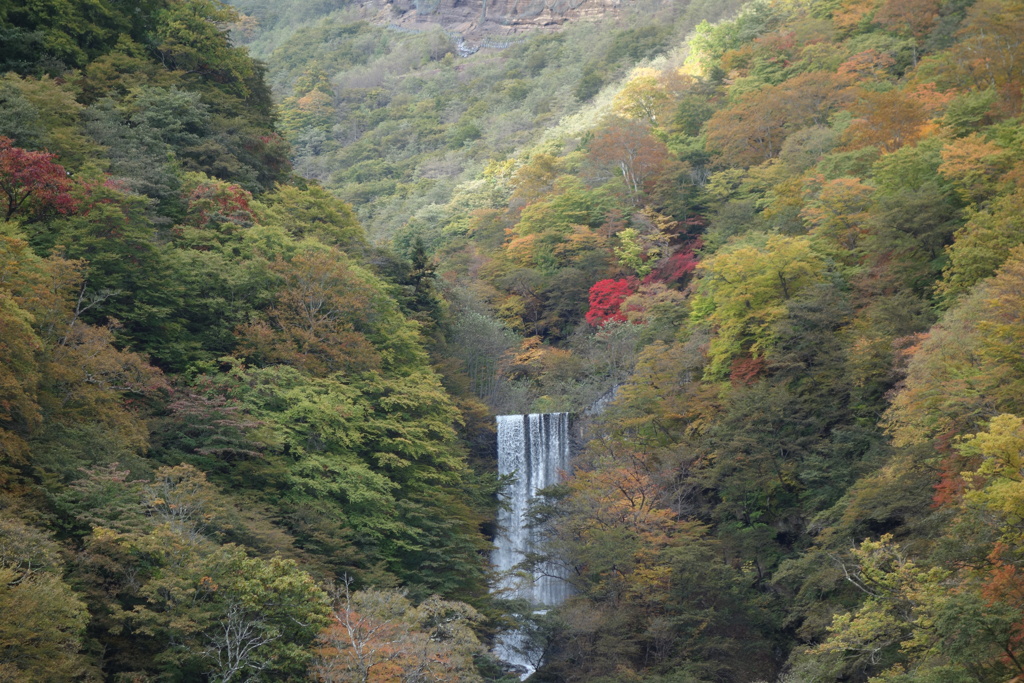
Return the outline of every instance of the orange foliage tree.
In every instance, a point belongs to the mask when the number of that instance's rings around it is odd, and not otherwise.
[[[668,158],[668,150],[662,142],[651,135],[650,128],[642,123],[626,120],[614,120],[597,132],[591,144],[590,153],[592,159],[600,165],[613,167],[620,174],[630,195],[635,198],[642,192],[650,189],[651,183],[664,168]]]
[[[921,101],[902,90],[895,89],[882,92],[863,90],[858,93],[858,101],[850,108],[856,117],[846,131],[845,138],[849,147],[854,149],[864,147],[875,146],[886,152],[892,152],[907,144],[911,144],[919,139],[926,133],[925,126],[930,119],[927,109]]]
[[[776,86],[770,86],[740,96],[734,104],[718,111],[711,117],[706,126],[708,147],[718,153],[722,164],[740,166],[755,165],[778,155],[786,136],[804,127],[826,123],[830,113],[846,101],[845,81],[836,75],[822,71],[801,74]]]
[[[324,374],[344,370],[360,370],[379,366],[380,358],[365,333],[371,331],[374,302],[380,298],[379,293],[339,251],[310,251],[297,255],[289,261],[275,261],[269,267],[282,281],[283,285],[262,319],[243,326],[239,329],[243,351],[256,361],[269,364],[284,363],[318,374]]]
[[[414,607],[402,593],[394,590],[369,589],[352,593],[346,583],[338,593],[331,623],[320,635],[317,657],[311,672],[316,680],[326,683],[416,683],[423,681],[438,683],[473,683],[481,680],[472,659],[484,652],[471,627],[481,616],[470,606],[433,597]]]
[[[1023,78],[1021,69],[1024,58],[1024,0],[980,0],[971,7],[960,34],[961,41],[953,48],[953,55],[958,65],[974,87],[981,91],[991,87],[1000,94],[1002,107],[1006,114],[1012,115],[1021,112]]]
[[[873,16],[874,22],[898,34],[915,39],[915,47],[913,55],[916,64],[918,55],[916,41],[926,36],[929,31],[935,26],[939,16],[939,0],[886,0]]]

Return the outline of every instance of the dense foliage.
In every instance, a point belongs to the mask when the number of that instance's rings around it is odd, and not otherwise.
[[[1014,442],[1019,436],[1016,285],[1024,233],[1020,226],[1021,6],[1016,0],[781,2],[751,2],[733,21],[698,26],[687,53],[673,52],[628,71],[610,71],[600,96],[567,74],[583,104],[515,153],[482,142],[499,131],[488,123],[462,150],[478,145],[494,158],[426,206],[388,171],[367,214],[381,235],[418,235],[432,252],[454,320],[441,343],[447,362],[476,377],[470,387],[497,411],[583,409],[615,385],[621,386],[567,483],[549,491],[550,505],[534,511],[550,538],[548,552],[569,566],[576,596],[536,624],[547,662],[536,678],[550,681],[791,680],[1003,681],[1021,675],[1019,485]],[[346,105],[334,133],[358,132],[304,165],[329,169],[333,186],[358,203],[350,172],[376,125],[356,126]],[[369,69],[331,60],[324,56],[322,102],[344,100]],[[573,33],[536,38],[489,58],[525,71],[527,57],[550,43],[568,51]],[[415,86],[435,99],[451,76],[442,64],[420,74]],[[402,91],[409,99],[359,102],[384,118],[427,100]],[[378,209],[414,197],[400,229]],[[307,82],[285,61],[276,73],[282,88]],[[488,103],[475,120],[517,110]],[[528,89],[526,99],[562,91]],[[388,159],[424,159],[399,152]]]
[[[499,200],[464,212],[453,200],[437,254],[446,268],[486,299],[496,317],[526,337],[506,371],[535,409],[582,407],[595,372],[611,384],[623,373],[597,364],[589,349],[625,332],[631,369],[568,482],[552,490],[536,521],[549,533],[549,553],[568,565],[576,596],[545,616],[537,631],[547,656],[536,680],[563,681],[833,681],[1005,681],[1023,675],[1020,514],[1020,283],[1024,238],[1020,223],[1022,5],[1014,0],[902,2],[848,0],[843,2],[755,2],[731,22],[698,27],[687,58],[654,62],[627,77],[597,123],[581,131],[562,126],[544,144],[492,168],[484,177]]]
[[[473,398],[452,399],[427,353],[423,311],[439,305],[425,273],[387,251],[371,247],[351,208],[318,186],[291,175],[287,146],[279,136],[262,66],[227,38],[236,11],[208,0],[161,0],[134,5],[78,1],[0,6],[0,296],[0,678],[4,680],[299,680],[308,677],[342,602],[326,582],[345,581],[358,601],[370,585],[393,601],[414,600],[422,623],[458,612],[470,621],[459,637],[460,666],[474,672],[491,661],[476,637],[485,633],[484,618],[458,599],[480,602],[486,594],[486,541],[481,527],[493,514],[496,476],[469,466],[464,414],[481,412]]]
[[[460,183],[478,178],[491,159],[508,156],[531,144],[566,115],[594,100],[609,96],[615,82],[637,62],[677,47],[699,21],[727,16],[742,4],[737,0],[696,0],[674,3],[646,0],[623,3],[628,12],[602,21],[570,24],[558,32],[471,37],[472,46],[495,44],[505,49],[485,49],[468,59],[458,59],[459,36],[426,22],[420,29],[382,24],[376,7],[347,2],[267,2],[263,0],[235,0],[234,5],[260,27],[250,34],[237,31],[269,64],[268,78],[280,102],[282,131],[293,146],[296,169],[304,176],[315,178],[353,205],[371,234],[407,240],[410,233],[427,233],[448,217],[443,210]],[[431,20],[431,3],[416,3],[418,15]]]
[[[343,3],[237,3],[249,17],[210,0],[0,2],[0,654],[0,680],[151,680],[498,681],[504,675],[485,647],[497,630],[524,622],[545,653],[535,681],[777,681],[1000,682],[1024,678],[1024,469],[1024,322],[1024,158],[1021,0],[756,0],[722,23],[734,5],[653,3],[460,57],[450,35],[385,28],[370,9]],[[488,545],[500,483],[493,474],[491,412],[581,410],[611,397],[565,483],[550,489],[532,516],[549,541],[530,562],[554,560],[568,567],[575,595],[541,617],[488,592]],[[228,30],[272,61],[268,70],[229,40]]]

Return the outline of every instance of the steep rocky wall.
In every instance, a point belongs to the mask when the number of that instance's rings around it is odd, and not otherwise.
[[[599,18],[618,13],[629,0],[395,0],[386,4],[383,9],[390,13],[392,23],[399,27],[413,30],[439,27],[472,39],[487,36],[513,36],[518,33],[536,29],[556,29],[568,22],[583,19]]]

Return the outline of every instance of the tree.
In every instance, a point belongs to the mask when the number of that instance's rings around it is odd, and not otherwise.
[[[335,119],[334,98],[333,91],[315,88],[299,96],[286,97],[281,103],[282,117],[281,129],[291,140],[298,140],[304,135],[308,135],[311,130],[328,130]]]
[[[331,625],[322,632],[319,638],[318,658],[311,670],[316,679],[325,683],[416,683],[430,681],[440,683],[476,682],[482,680],[476,669],[474,659],[483,655],[483,648],[471,629],[482,617],[471,607],[463,603],[447,601],[432,596],[415,608],[399,591],[374,589],[352,592],[347,581],[336,595]]]
[[[520,206],[534,202],[552,190],[554,183],[564,172],[562,162],[559,158],[547,153],[537,153],[530,156],[527,162],[515,170],[511,183],[513,187],[511,198],[511,206]]]
[[[183,226],[175,227],[174,232],[178,245],[204,251],[240,240],[240,232],[254,224],[256,217],[252,206],[252,194],[237,184],[209,178],[202,174],[186,174],[185,184],[187,207]]]
[[[839,677],[852,675],[869,676],[905,683],[916,680],[950,679],[996,681],[1024,673],[1018,658],[1020,604],[1004,602],[978,580],[985,574],[966,566],[953,570],[914,560],[894,542],[891,534],[885,534],[877,541],[866,540],[852,551],[853,561],[840,560],[845,578],[862,592],[864,600],[854,611],[837,614],[828,630],[830,637],[810,651],[815,656],[794,669],[797,675]]]
[[[244,99],[250,95],[250,82],[256,74],[256,68],[243,47],[232,47],[225,26],[239,17],[235,9],[214,0],[177,0],[170,3],[161,11],[156,30],[156,50],[168,68],[185,72],[193,81],[202,78],[205,82],[223,84],[235,95]]]
[[[229,374],[205,376],[200,384],[206,396],[229,395],[249,418],[262,424],[257,433],[266,449],[258,466],[266,466],[276,485],[290,491],[287,496],[266,495],[296,537],[298,547],[322,554],[332,571],[389,580],[402,579],[417,598],[435,593],[468,595],[484,590],[484,573],[479,554],[485,544],[478,530],[485,501],[478,482],[468,467],[454,427],[460,415],[422,356],[416,365],[408,362],[374,372],[333,373],[327,377],[312,377],[289,365],[244,369],[237,360]]]
[[[852,148],[875,146],[887,152],[892,152],[919,139],[927,133],[926,125],[930,120],[929,112],[919,98],[915,98],[912,94],[899,89],[884,91],[862,90],[858,94],[857,102],[850,109],[856,117],[845,132],[844,137],[848,145]]]
[[[174,467],[162,467],[156,473],[153,482],[142,489],[141,500],[147,511],[154,519],[166,525],[175,533],[191,541],[197,541],[208,535],[207,527],[218,521],[218,517],[224,514],[224,505],[220,503],[217,488],[208,482],[204,473],[189,465],[181,465]]]
[[[664,76],[654,69],[648,68],[641,68],[634,71],[627,83],[616,96],[613,106],[626,118],[643,121],[655,126],[659,124],[659,118],[664,119],[671,102],[671,94],[664,81]]]
[[[31,328],[31,316],[15,303],[8,292],[0,291],[0,459],[0,483],[4,483],[11,465],[20,465],[26,462],[27,449],[26,438],[39,427],[42,419],[37,395],[40,380],[39,357],[43,345]]]
[[[0,237],[0,320],[11,336],[4,339],[11,354],[0,361],[0,377],[4,378],[2,394],[4,447],[11,447],[14,460],[25,455],[17,450],[18,440],[33,438],[31,466],[35,472],[74,472],[82,458],[133,456],[145,445],[145,430],[138,416],[124,404],[127,396],[141,397],[161,387],[162,375],[136,354],[114,348],[111,329],[89,325],[82,319],[86,311],[97,303],[86,291],[83,281],[84,263],[53,257],[44,260],[34,255],[24,241]]]
[[[976,205],[995,194],[1002,176],[1009,164],[1007,151],[975,132],[952,141],[942,149],[942,163],[939,168],[939,172],[956,186],[958,194],[967,202]]]
[[[590,290],[589,301],[590,307],[585,316],[587,322],[592,326],[599,327],[610,321],[626,322],[627,318],[621,306],[625,299],[636,291],[636,283],[628,279],[606,279],[595,283]]]
[[[925,621],[914,595],[925,586],[935,590],[948,573],[920,567],[892,542],[892,535],[885,535],[878,541],[865,540],[853,552],[855,565],[844,569],[847,579],[867,594],[867,598],[854,612],[837,615],[829,628],[830,638],[813,650],[824,662],[817,666],[837,676],[853,674],[877,674],[900,660],[900,645],[911,637],[916,620]]]
[[[151,420],[151,456],[165,463],[183,461],[200,469],[217,482],[231,488],[253,488],[263,490],[283,485],[284,465],[271,454],[269,446],[261,439],[260,430],[266,425],[252,417],[239,401],[220,395],[207,396],[199,389],[183,384],[173,388],[165,409]]]
[[[977,469],[964,473],[969,489],[965,494],[967,505],[976,505],[988,511],[995,519],[1001,533],[1000,540],[1010,548],[1019,548],[1021,534],[1017,524],[1024,519],[1024,437],[1024,420],[1012,414],[1002,414],[991,419],[986,431],[964,437],[957,449],[971,461],[981,460]]]
[[[519,221],[510,232],[510,238],[505,247],[505,252],[518,264],[539,270],[549,274],[564,264],[564,257],[571,254],[571,244],[568,253],[562,246],[570,240],[577,226],[598,228],[617,204],[606,188],[589,189],[579,178],[572,176],[561,176],[556,180],[552,191],[523,209]]]
[[[318,185],[310,183],[304,190],[291,185],[278,185],[274,192],[265,194],[256,208],[260,224],[284,227],[297,239],[313,237],[324,243],[354,254],[364,247],[367,240],[365,233],[350,206],[339,200]]]
[[[946,248],[949,260],[943,271],[942,281],[937,285],[937,290],[947,302],[952,302],[982,280],[993,275],[1015,247],[1024,242],[1024,225],[1022,215],[1024,208],[1024,191],[1019,190],[1012,193],[999,196],[987,208],[966,210],[966,223],[955,233],[953,243]]]
[[[79,652],[82,646],[82,637],[87,620],[86,607],[59,577],[50,573],[35,573],[23,575],[4,567],[0,569],[0,606],[5,616],[0,628],[0,676],[8,680],[42,680],[60,678],[66,680],[73,680],[93,673]]]
[[[629,443],[614,437],[592,442],[586,451],[575,459],[573,476],[565,483],[549,490],[546,502],[533,512],[548,539],[535,561],[557,561],[570,567],[569,576],[577,595],[559,608],[544,670],[568,681],[615,680],[653,669],[696,680],[738,677],[768,664],[768,649],[744,601],[746,576],[722,562],[722,547],[710,538],[707,527],[683,515],[673,504],[676,500],[672,472],[686,456],[667,462],[662,453],[634,448],[632,437]],[[676,452],[686,448],[677,443]]]
[[[801,74],[779,84],[742,94],[732,103],[711,116],[706,125],[708,149],[718,153],[722,164],[746,167],[759,164],[778,155],[787,136],[804,127],[826,123],[831,112],[842,106],[848,98],[844,81],[833,74],[818,71]]]
[[[206,481],[204,474],[189,466],[158,468],[152,481],[130,479],[114,466],[91,471],[64,491],[59,500],[60,508],[75,518],[69,526],[81,540],[74,558],[72,577],[90,601],[91,632],[106,647],[105,671],[114,675],[151,675],[197,677],[224,682],[242,680],[286,679],[303,675],[311,657],[309,645],[326,622],[328,607],[326,595],[294,561],[279,557],[255,558],[236,545],[216,543],[239,517],[229,498]]]
[[[833,180],[826,180],[820,176],[814,179],[815,191],[806,201],[799,215],[811,226],[812,234],[824,239],[846,252],[857,253],[867,229],[868,207],[874,189],[855,178],[840,178]]]
[[[1024,341],[1024,321],[1019,310],[1024,302],[1019,285],[1024,278],[1024,248],[1016,247],[1010,253],[1009,258],[990,281],[985,289],[986,298],[977,323],[979,334],[979,356],[983,363],[984,377],[989,386],[986,398],[996,401],[1004,407],[1000,410],[1017,414],[1024,413],[1021,406],[1024,401],[1024,370],[1013,349]]]
[[[118,32],[128,32],[135,22],[109,5],[91,2],[63,2],[59,0],[50,0],[34,5],[6,5],[0,16],[5,24],[4,48],[0,69],[5,72],[12,70],[23,72],[50,72],[62,73],[65,69],[84,66],[88,61],[109,49],[116,41]],[[151,5],[147,3],[139,10],[151,10]],[[151,11],[145,11],[145,18],[151,18]]]
[[[212,677],[225,683],[261,672],[271,675],[304,674],[311,657],[308,648],[318,630],[326,621],[327,606],[324,594],[309,575],[302,571],[293,560],[273,558],[268,561],[246,557],[242,552],[228,552],[224,566],[217,566],[199,579],[200,587],[208,576],[214,592],[221,593],[216,599],[219,622],[210,626],[205,633],[207,644],[200,654],[209,664]]]
[[[774,324],[786,314],[786,302],[807,286],[823,279],[825,263],[814,250],[808,237],[797,237],[752,235],[745,240],[726,247],[697,266],[704,274],[701,299],[694,303],[692,317],[696,320],[706,320],[714,326],[716,334],[709,351],[710,363],[705,374],[709,378],[721,378],[734,358],[744,353],[757,357],[765,355],[774,345]]]
[[[180,181],[171,148],[145,125],[132,125],[125,113],[112,99],[106,98],[90,106],[84,114],[85,128],[92,138],[103,144],[106,149],[106,156],[110,161],[109,172],[134,191],[161,201],[165,207],[177,209],[175,205],[179,203]]]
[[[145,600],[145,610],[137,610],[136,618],[143,631],[156,637],[164,648],[157,658],[158,666],[166,671],[193,672],[223,683],[256,678],[300,676],[312,659],[308,647],[326,621],[328,607],[325,593],[293,561],[275,557],[268,560],[249,557],[243,549],[232,545],[212,546],[198,538],[189,543],[165,527],[158,527],[148,535],[133,540],[134,547],[155,557],[162,567],[138,591]]]
[[[1024,4],[1018,0],[983,0],[971,6],[959,34],[960,40],[952,51],[957,65],[971,84],[979,90],[991,88],[1000,94],[1001,107],[1009,116],[1021,112],[1021,87],[1020,64],[1021,47],[1024,40]]]
[[[72,185],[64,168],[53,161],[57,156],[42,152],[31,152],[14,146],[10,139],[0,135],[0,208],[6,221],[10,221],[17,213],[33,219],[52,211],[59,214],[71,213],[77,206],[70,193]]]
[[[913,0],[909,3],[905,0],[886,0],[874,14],[872,18],[874,22],[896,33],[912,38],[916,41],[922,40],[935,25],[939,17],[940,2],[936,0]],[[917,51],[915,46],[914,57],[914,63],[917,63]]]
[[[265,313],[263,319],[240,327],[244,353],[264,364],[287,363],[317,374],[327,374],[341,370],[361,370],[380,366],[381,357],[366,335],[377,332],[375,305],[383,305],[383,294],[375,283],[341,253],[312,248],[288,261],[278,259],[269,266],[283,281],[274,303]]]
[[[616,168],[622,179],[630,196],[636,202],[641,192],[650,190],[654,179],[664,170],[668,157],[668,151],[663,143],[651,135],[651,131],[646,125],[633,121],[619,120],[610,122],[596,133],[590,145],[590,154],[592,159],[599,164]]]
[[[19,77],[11,72],[0,78],[0,99],[6,100],[4,107],[7,111],[0,115],[0,136],[9,136],[18,147],[56,154],[64,167],[71,171],[77,171],[94,163],[103,156],[101,147],[82,132],[81,121],[84,107],[77,101],[76,87],[62,79],[45,76],[41,78]]]
[[[39,253],[48,253],[60,247],[63,255],[88,262],[82,296],[93,303],[80,313],[87,323],[110,326],[121,341],[151,355],[164,367],[180,368],[198,356],[194,339],[185,339],[191,305],[202,311],[202,297],[186,301],[190,293],[184,291],[189,278],[174,272],[175,259],[169,246],[156,240],[156,229],[150,213],[152,202],[109,177],[103,175],[84,178],[76,185],[75,196],[79,208],[74,214],[51,221],[46,225],[30,226],[29,239]]]
[[[946,453],[951,435],[972,433],[982,428],[991,415],[1003,413],[1019,414],[1024,412],[1024,374],[1012,349],[1021,342],[1023,325],[1017,307],[1021,305],[1020,288],[1024,278],[1024,254],[1018,246],[991,280],[983,282],[946,312],[938,325],[912,349],[905,382],[887,410],[885,424],[899,445],[933,442]],[[956,479],[961,467],[947,474]]]
[[[0,516],[0,608],[5,616],[0,622],[0,678],[7,680],[95,680],[96,673],[81,653],[88,614],[85,604],[62,579],[58,545],[48,535],[17,520]]]

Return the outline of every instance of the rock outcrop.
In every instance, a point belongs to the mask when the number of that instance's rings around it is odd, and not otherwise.
[[[557,30],[567,22],[599,18],[618,13],[629,0],[394,0],[383,5],[381,9],[390,15],[390,24],[397,29],[411,31],[424,31],[440,28],[458,39],[476,47],[506,47],[508,41],[514,41],[518,34],[534,30]]]

